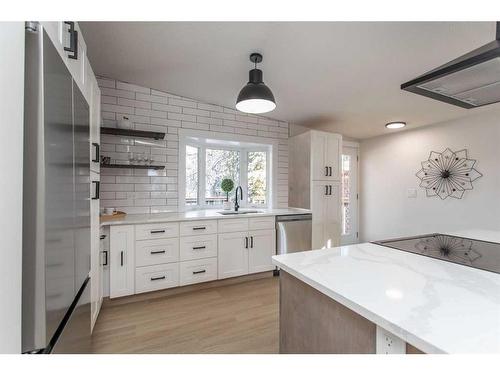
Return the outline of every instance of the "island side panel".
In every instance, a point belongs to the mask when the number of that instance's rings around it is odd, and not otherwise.
[[[329,353],[348,354],[352,353],[363,354],[375,353],[376,347],[376,325],[289,274],[281,270],[280,275],[280,353]]]

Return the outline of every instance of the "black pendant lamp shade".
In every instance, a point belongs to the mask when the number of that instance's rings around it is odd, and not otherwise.
[[[274,97],[272,92],[264,83],[262,70],[256,68],[256,65],[262,61],[262,55],[256,53],[250,54],[250,60],[255,64],[255,68],[249,71],[249,82],[243,87],[238,96],[236,104],[236,108],[241,112],[257,114],[258,113],[265,113],[274,110],[276,106]]]

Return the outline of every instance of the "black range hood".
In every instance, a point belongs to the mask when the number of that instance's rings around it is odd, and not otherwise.
[[[500,22],[496,22],[496,40],[466,54],[401,85],[401,89],[425,96],[464,108],[469,109],[500,102]]]

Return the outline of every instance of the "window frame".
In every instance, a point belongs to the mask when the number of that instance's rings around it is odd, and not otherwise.
[[[244,198],[239,207],[271,208],[276,205],[276,194],[277,184],[275,176],[277,175],[277,157],[273,157],[278,153],[278,140],[274,140],[262,139],[258,137],[229,134],[214,135],[213,133],[200,131],[194,132],[187,129],[180,129],[179,133],[178,196],[179,211],[184,211],[206,209],[221,209],[223,205],[208,205],[205,203],[206,177],[205,173],[206,163],[206,149],[216,149],[240,152],[240,185],[242,188]],[[253,151],[266,152],[266,205],[248,203],[248,153]],[[198,174],[199,178],[198,195],[198,205],[187,205],[185,196],[186,190],[186,171],[185,167],[186,157],[186,146],[189,146],[198,148]],[[230,194],[230,198],[234,197],[234,189]],[[224,143],[236,143],[239,145],[230,145]]]

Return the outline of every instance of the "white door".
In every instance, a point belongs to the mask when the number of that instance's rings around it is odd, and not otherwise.
[[[358,237],[358,186],[357,182],[358,178],[358,149],[357,144],[353,143],[352,145],[345,144],[343,147],[342,156],[342,195],[341,199],[342,215],[342,229],[341,242],[343,245],[356,243],[359,241]]]
[[[311,199],[310,197],[312,216],[312,249],[320,249],[325,247],[325,227],[324,225],[326,217],[326,211],[327,207],[325,201],[329,191],[329,187],[330,183],[327,181],[313,181],[311,188]]]
[[[134,248],[134,225],[118,225],[110,227],[110,297],[113,298],[134,294],[135,290],[135,271]]]
[[[248,251],[249,243],[248,232],[236,232],[234,233],[226,233],[218,235],[218,278],[221,279],[248,274]]]
[[[275,268],[272,263],[272,256],[276,254],[276,248],[275,231],[274,229],[270,230],[258,230],[249,232],[250,243],[248,253],[248,263],[249,273],[255,273],[273,270]]]
[[[327,134],[325,141],[326,146],[325,149],[325,161],[326,169],[328,169],[328,173],[327,180],[340,180],[341,173],[340,169],[340,156],[341,140],[341,136],[336,134]]]

